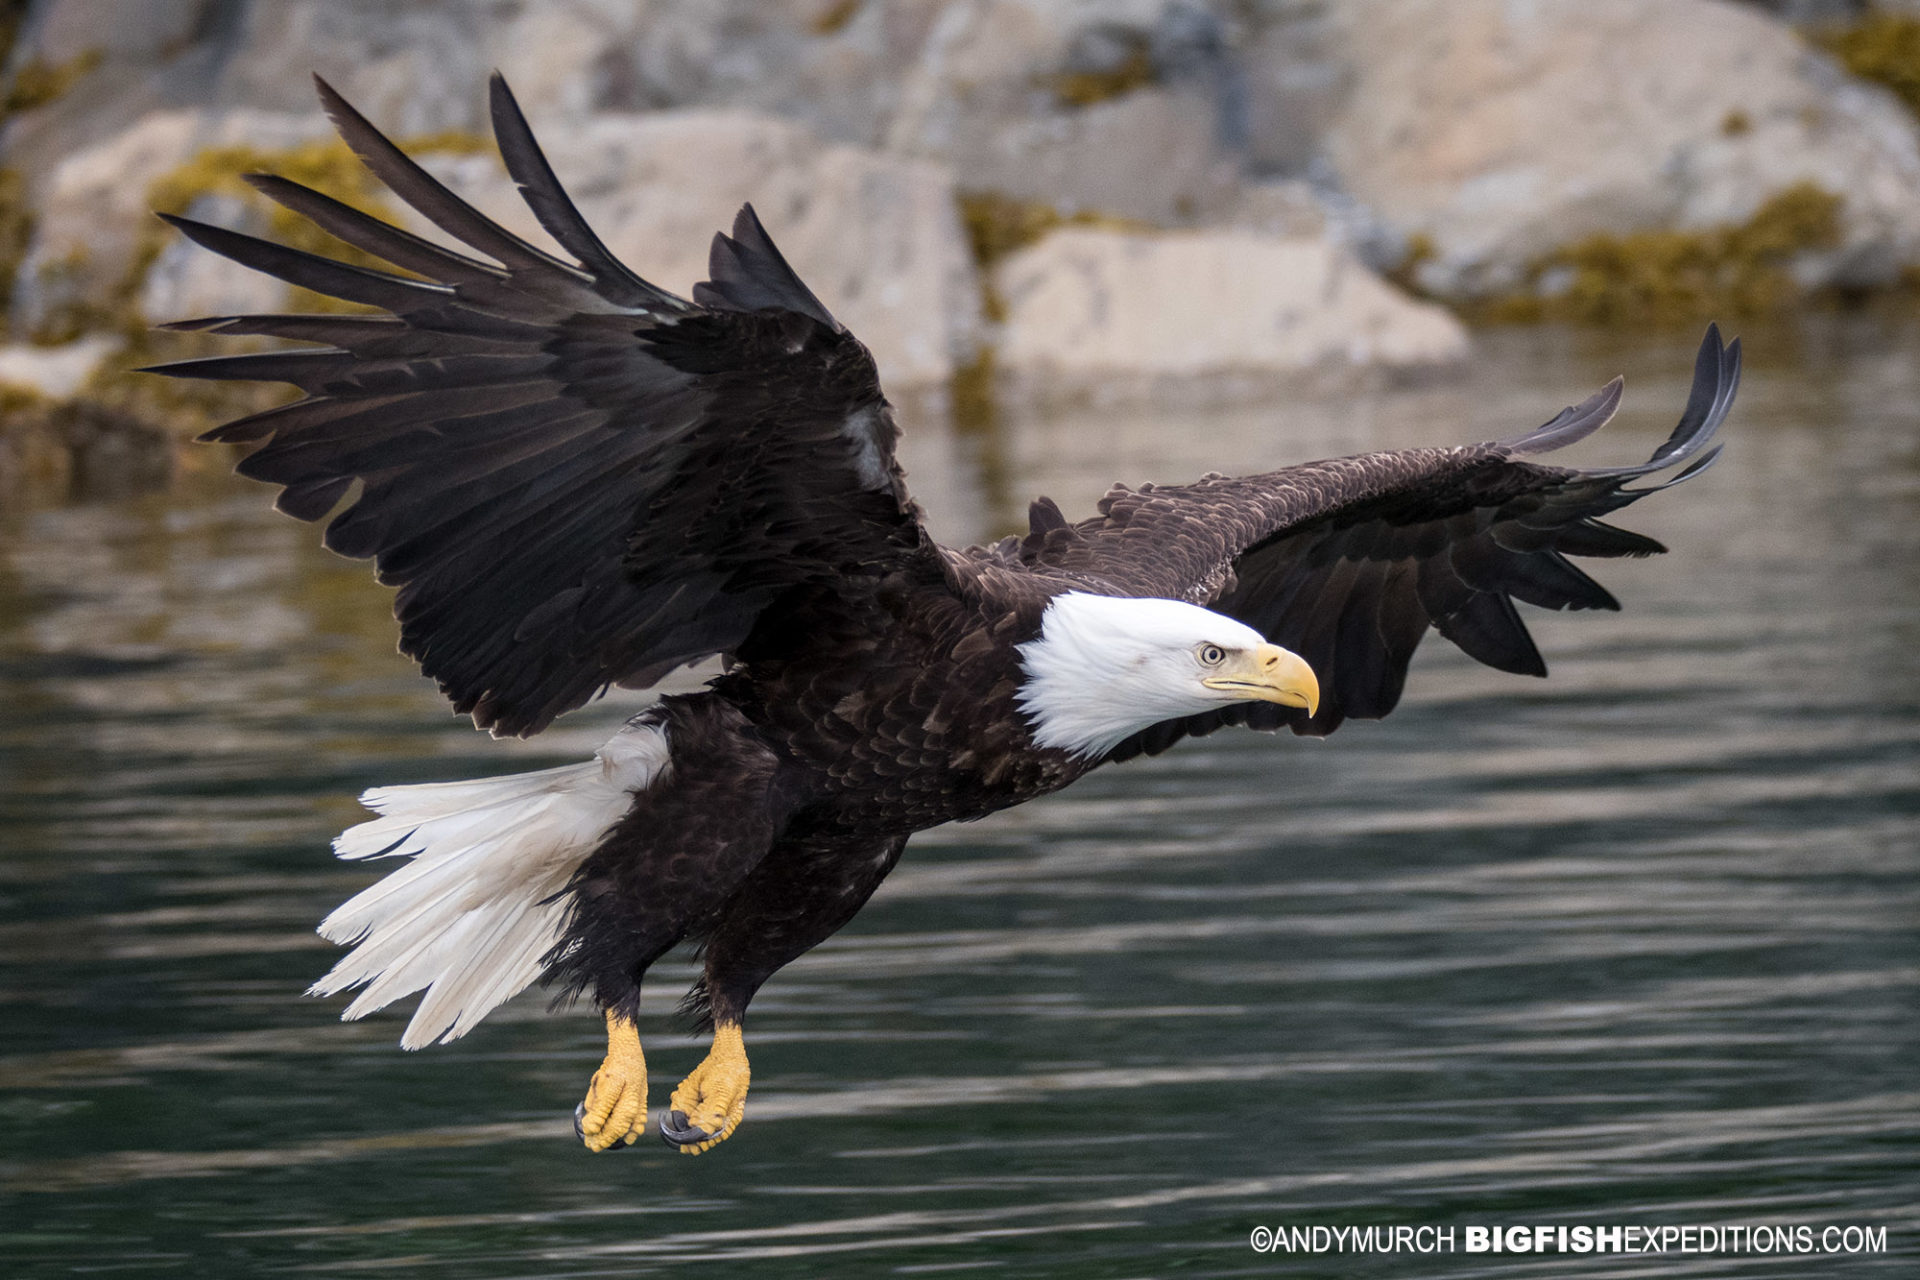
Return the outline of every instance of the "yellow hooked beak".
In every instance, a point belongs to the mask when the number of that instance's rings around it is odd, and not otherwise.
[[[1260,700],[1306,709],[1310,716],[1316,713],[1319,702],[1319,687],[1317,679],[1309,664],[1292,652],[1273,644],[1263,644],[1254,649],[1231,654],[1215,674],[1203,678],[1202,684],[1208,688],[1232,694],[1236,700]]]

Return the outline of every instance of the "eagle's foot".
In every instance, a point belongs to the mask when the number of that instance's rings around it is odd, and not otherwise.
[[[731,1136],[742,1121],[750,1074],[739,1023],[717,1025],[711,1050],[699,1066],[672,1092],[669,1110],[660,1119],[660,1133],[663,1140],[684,1154],[701,1154]]]
[[[609,1009],[606,1015],[608,1050],[601,1066],[594,1074],[584,1101],[575,1110],[575,1132],[585,1146],[595,1152],[630,1145],[637,1140],[647,1124],[647,1077],[645,1060],[635,1025]]]

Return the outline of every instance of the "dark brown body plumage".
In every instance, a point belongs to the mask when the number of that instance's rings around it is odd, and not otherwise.
[[[665,951],[690,938],[704,943],[704,977],[689,1000],[697,1014],[737,1022],[760,982],[849,921],[896,863],[910,834],[945,822],[971,820],[1066,786],[1093,765],[1058,749],[1037,747],[1014,701],[1021,677],[1016,646],[1034,636],[1051,589],[1028,576],[1004,597],[957,598],[940,586],[880,580],[863,606],[849,609],[843,599],[790,601],[765,621],[768,635],[797,637],[759,656],[747,645],[732,671],[699,694],[664,699],[657,713],[667,729],[677,783],[643,795],[575,878],[576,910],[553,971],[563,990],[585,990],[624,1010],[637,1007],[640,974]]]
[[[492,108],[503,159],[563,257],[515,238],[446,191],[323,85],[322,97],[345,138],[391,189],[472,251],[433,245],[281,178],[256,178],[262,192],[411,276],[368,271],[185,219],[171,220],[201,245],[298,285],[376,308],[366,315],[212,317],[180,327],[303,341],[308,348],[174,364],[175,376],[286,380],[307,398],[217,429],[209,438],[257,445],[240,470],[283,487],[281,508],[316,521],[362,486],[327,528],[328,546],[375,562],[396,595],[402,647],[482,729],[527,736],[614,683],[644,689],[675,668],[719,654],[730,667],[705,693],[665,699],[647,715],[666,728],[671,764],[577,870],[566,936],[547,958],[547,979],[630,1015],[647,965],[680,941],[703,941],[707,968],[694,1004],[732,1023],[767,976],[844,925],[891,869],[913,831],[986,814],[1062,787],[1091,768],[1234,724],[1315,734],[1393,710],[1415,648],[1429,628],[1500,670],[1545,674],[1514,601],[1555,609],[1618,607],[1568,556],[1638,556],[1663,548],[1599,519],[1654,489],[1633,481],[1692,459],[1678,480],[1703,468],[1738,381],[1738,352],[1709,331],[1680,425],[1645,465],[1591,470],[1541,466],[1526,459],[1589,435],[1615,411],[1619,382],[1512,441],[1335,459],[1263,475],[1112,492],[1077,524],[1041,498],[1025,538],[954,552],[928,538],[893,455],[896,431],[871,358],[790,269],[749,208],[713,246],[709,277],[684,300],[642,280],[610,255],[562,192],[505,86],[495,79]],[[1038,635],[1049,599],[1066,591],[1183,600],[1231,615],[1304,658],[1320,678],[1319,712],[1250,701],[1148,727],[1094,760],[1036,746],[1020,707],[1021,644]]]

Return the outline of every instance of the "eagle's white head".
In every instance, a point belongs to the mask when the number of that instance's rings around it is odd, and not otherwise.
[[[1267,642],[1259,632],[1227,616],[1175,600],[1110,597],[1076,592],[1055,597],[1045,610],[1039,637],[1020,646],[1026,678],[1016,696],[1039,745],[1064,749],[1086,758],[1102,755],[1136,732],[1163,721],[1209,711],[1234,702],[1260,700],[1316,711],[1319,699],[1318,681],[1308,664],[1296,654]]]

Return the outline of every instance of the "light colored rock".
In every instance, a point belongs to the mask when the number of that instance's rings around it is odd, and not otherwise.
[[[1230,73],[1225,24],[1192,0],[891,0],[848,7],[838,0],[496,0],[484,6],[423,0],[177,0],[143,7],[126,0],[46,0],[22,41],[43,58],[101,49],[108,63],[61,102],[9,122],[9,147],[35,176],[64,156],[100,143],[150,109],[194,103],[304,114],[313,108],[310,73],[323,75],[381,127],[403,134],[487,128],[486,74],[502,69],[525,104],[552,119],[579,122],[597,113],[705,106],[743,108],[781,116],[829,138],[962,165],[1008,193],[1157,220],[1203,216],[1230,187],[1232,164],[1222,165]],[[1048,85],[1061,70],[1099,64],[1101,47],[1126,48],[1130,40],[1151,51],[1159,86],[1083,109],[1061,109]],[[124,37],[89,41],[87,32],[125,10]]]
[[[209,104],[217,77],[221,42],[207,37],[221,24],[199,25],[205,6],[192,0],[170,5],[128,3],[123,7],[140,13],[122,24],[117,17],[120,4],[96,5],[87,0],[49,0],[35,5],[8,62],[15,69],[36,63],[54,70],[65,89],[31,109],[12,113],[5,122],[5,164],[23,176],[29,193],[38,198],[54,171],[68,159],[129,131],[147,115]],[[174,37],[188,18],[186,38]]]
[[[31,331],[68,306],[109,303],[122,287],[150,228],[155,226],[148,196],[153,183],[208,148],[243,144],[269,150],[290,147],[327,131],[326,121],[317,112],[297,115],[247,110],[192,109],[149,113],[124,131],[64,159],[44,182],[38,204],[36,229],[16,279],[13,313],[19,323]]]
[[[43,63],[57,65],[91,54],[117,60],[158,58],[193,39],[211,0],[43,0],[32,6],[19,40]]]
[[[1248,231],[1125,233],[1068,227],[1004,261],[994,276],[1007,313],[996,351],[997,363],[1016,380],[1066,392],[1246,374],[1257,379],[1367,369],[1402,371],[1444,365],[1464,357],[1468,343],[1463,326],[1442,308],[1407,298],[1325,237],[1269,237]]]
[[[408,132],[486,128],[485,76],[493,68],[502,70],[523,101],[572,120],[607,111],[726,105],[782,114],[838,140],[874,146],[883,131],[901,80],[943,0],[890,0],[838,14],[836,0],[495,0],[481,9],[470,3],[394,3],[390,0],[257,0],[239,7],[229,53],[221,62],[216,93],[224,101],[289,111],[309,97],[307,74],[318,71],[374,119]]]
[[[891,0],[845,7],[840,0],[492,0],[114,0],[39,0],[21,34],[20,53],[57,64],[88,51],[105,54],[105,70],[52,112],[30,112],[23,131],[10,122],[9,151],[20,134],[55,134],[34,140],[33,152],[58,155],[90,145],[158,106],[205,104],[292,112],[312,109],[311,73],[323,75],[372,118],[405,133],[486,130],[486,74],[500,68],[525,104],[571,120],[610,110],[634,111],[703,105],[742,107],[785,116],[835,140],[874,147],[885,133],[903,78],[946,0]]]
[[[683,294],[706,275],[708,248],[716,231],[729,230],[740,205],[750,201],[786,257],[833,314],[870,347],[890,388],[944,382],[974,349],[979,310],[978,285],[955,207],[952,175],[942,166],[824,142],[798,126],[746,112],[691,111],[594,117],[576,129],[547,131],[544,139],[553,167],[601,238],[616,255],[650,280]],[[430,165],[445,182],[505,225],[544,244],[545,238],[494,156],[437,157]]]
[[[1238,160],[1219,148],[1215,105],[1205,93],[1153,88],[1069,113],[1047,113],[1031,119],[984,121],[945,156],[971,187],[1044,202],[1069,210],[1088,210],[1165,225],[1190,224],[1218,215],[1234,198],[1239,175]]]
[[[637,6],[558,0],[539,6],[393,3],[388,0],[273,0],[240,5],[213,90],[220,100],[278,111],[316,113],[310,76],[319,73],[390,134],[418,134],[450,129],[477,131],[484,128],[486,76],[498,64],[512,78],[524,70],[544,94],[566,78],[582,83],[587,65],[605,43],[632,29],[619,13]],[[582,110],[589,104],[556,94],[556,105]],[[593,26],[601,29],[597,39],[586,34]]]
[[[321,74],[383,128],[400,135],[487,130],[486,77],[498,67],[525,101],[552,116],[575,121],[627,94],[632,78],[623,65],[676,10],[699,10],[699,0],[671,0],[643,5],[624,0],[411,0],[41,0],[23,32],[19,54],[57,64],[92,50],[105,55],[102,64],[57,101],[8,121],[8,160],[23,170],[34,187],[66,157],[105,143],[152,111],[193,107],[281,112],[319,121],[311,75]]]
[[[1223,225],[1273,236],[1294,237],[1315,237],[1326,233],[1332,220],[1322,195],[1307,182],[1298,178],[1246,183],[1240,188],[1232,204],[1223,211],[1219,222]]]
[[[1248,31],[1237,58],[1242,70],[1245,145],[1250,169],[1261,174],[1297,175],[1307,172],[1317,157],[1325,129],[1345,97],[1352,72],[1346,62],[1328,51],[1327,29],[1333,20],[1330,11],[1338,7],[1310,2],[1267,5],[1263,21]]]
[[[1202,8],[1158,0],[1110,0],[1068,4],[1051,0],[955,0],[941,11],[904,83],[887,135],[887,149],[942,160],[953,167],[964,187],[1165,224],[1202,221],[1231,203],[1240,168],[1222,113],[1228,61]],[[1054,89],[1061,73],[1111,57],[1114,49],[1132,49],[1150,57],[1155,83],[1083,107],[1062,104]]]
[[[105,335],[93,335],[68,343],[51,346],[12,344],[0,346],[0,384],[27,390],[51,400],[62,400],[72,396],[105,361],[118,353],[122,345],[118,339]]]
[[[749,109],[802,123],[824,138],[869,147],[880,146],[899,101],[903,78],[915,61],[931,27],[951,0],[892,0],[848,6],[840,0],[655,0],[645,6],[633,38],[612,44],[594,66],[600,110],[723,106]]]
[[[1903,262],[1920,259],[1920,141],[1913,118],[1885,91],[1851,79],[1782,24],[1756,9],[1715,0],[1529,0],[1350,0],[1332,9],[1329,41],[1354,70],[1350,90],[1327,135],[1327,149],[1345,186],[1402,234],[1424,234],[1438,251],[1419,276],[1423,286],[1454,296],[1493,292],[1517,284],[1527,264],[1553,248],[1592,233],[1741,221],[1784,188],[1808,180],[1845,197],[1843,248],[1802,265],[1807,282],[1885,283]]]

